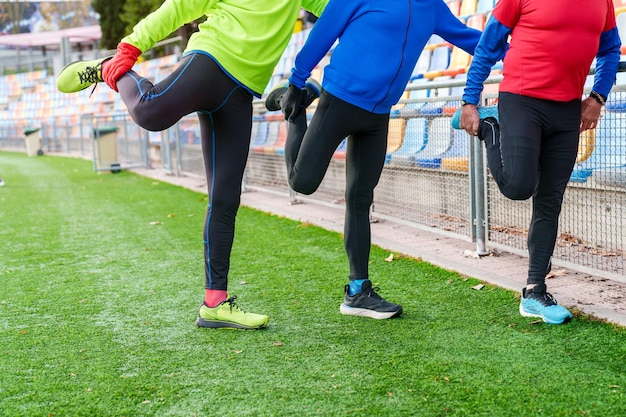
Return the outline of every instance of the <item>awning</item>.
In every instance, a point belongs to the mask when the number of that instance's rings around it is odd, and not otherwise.
[[[100,25],[70,28],[57,31],[51,31],[32,33],[11,34],[7,35],[0,35],[0,45],[23,48],[49,46],[57,46],[61,44],[61,39],[65,37],[69,38],[70,43],[77,43],[97,41],[102,37]]]

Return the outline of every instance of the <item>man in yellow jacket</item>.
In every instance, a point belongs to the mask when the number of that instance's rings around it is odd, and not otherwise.
[[[157,131],[169,128],[185,115],[197,112],[201,127],[203,156],[207,179],[209,200],[204,227],[205,296],[196,323],[199,327],[257,329],[265,327],[270,319],[266,315],[246,313],[235,304],[235,296],[229,297],[227,291],[231,249],[233,244],[235,220],[240,202],[241,185],[249,150],[252,121],[252,100],[263,93],[281,56],[290,40],[301,7],[319,16],[329,0],[166,0],[161,7],[141,20],[119,44],[116,55],[97,60],[76,62],[66,66],[56,79],[59,91],[70,93],[82,90],[98,82],[103,82],[119,93],[134,121],[146,130]],[[177,68],[167,77],[156,85],[134,72],[132,68],[139,56],[181,26],[203,16],[208,17],[190,38],[182,59]]]

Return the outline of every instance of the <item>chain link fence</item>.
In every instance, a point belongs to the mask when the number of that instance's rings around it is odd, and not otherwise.
[[[410,83],[404,97],[393,110],[391,116],[387,160],[377,187],[372,212],[372,219],[387,219],[476,242],[478,254],[486,254],[493,248],[524,254],[531,211],[531,201],[511,201],[502,196],[487,171],[481,143],[464,132],[451,129],[451,116],[458,107],[464,80],[457,78]],[[563,205],[554,262],[574,269],[624,281],[624,263],[626,183],[626,83],[618,81],[609,98],[598,128],[582,136],[578,160],[570,181]],[[155,166],[172,175],[204,177],[199,123],[195,115],[186,116],[170,129],[162,132],[147,132],[136,125],[125,112],[104,112],[93,115],[48,118],[44,121],[3,119],[0,123],[0,149],[24,150],[24,132],[35,123],[41,132],[41,148],[44,153],[66,153],[93,158],[95,171]],[[289,190],[284,159],[286,124],[280,114],[264,112],[263,102],[254,102],[255,111],[248,164],[243,188],[254,188],[290,195],[293,202],[306,198]],[[339,147],[317,192],[307,198],[323,204],[343,205],[345,189],[345,141]],[[104,160],[99,135],[112,133],[116,166]],[[490,79],[484,95],[485,104],[491,104],[497,96],[497,79]]]

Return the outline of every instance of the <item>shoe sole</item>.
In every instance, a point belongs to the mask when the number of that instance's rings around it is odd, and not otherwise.
[[[282,83],[275,88],[270,91],[267,96],[265,102],[265,106],[268,111],[276,111],[281,110],[279,103],[279,101],[282,96],[287,90],[289,84],[284,84],[284,86],[280,86]]]
[[[277,111],[281,110],[279,102],[283,94],[284,95],[288,88],[288,83],[281,87],[279,83],[277,87],[270,91],[267,96],[265,102],[265,106],[268,111]],[[308,107],[315,99],[319,98],[321,93],[322,87],[316,80],[310,79],[305,85],[305,89],[310,93],[305,103],[305,107]]]
[[[519,309],[520,315],[524,317],[530,317],[541,318],[543,322],[547,323],[548,324],[563,324],[568,322],[572,319],[571,315],[570,317],[566,317],[564,320],[560,321],[553,321],[546,318],[540,314],[532,313],[525,311],[520,302]]]
[[[376,319],[388,319],[397,317],[402,314],[402,309],[392,312],[378,312],[373,310],[360,308],[351,307],[346,305],[343,302],[340,306],[340,313],[344,315],[348,315],[362,317],[366,317]]]
[[[195,323],[198,327],[205,328],[221,328],[228,329],[251,330],[257,330],[265,328],[267,326],[267,322],[258,326],[247,326],[233,322],[219,321],[206,320],[198,317]]]

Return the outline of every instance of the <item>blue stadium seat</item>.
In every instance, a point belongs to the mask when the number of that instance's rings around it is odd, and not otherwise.
[[[426,140],[428,132],[428,120],[424,117],[415,117],[408,120],[406,124],[404,139],[399,149],[387,155],[386,163],[394,165],[413,166],[415,165],[415,157],[417,153],[423,150],[426,145]]]
[[[626,167],[626,143],[623,139],[626,135],[626,113],[607,112],[600,121],[595,133],[595,144],[593,152],[589,158],[577,166],[577,169],[590,169],[593,173],[597,170]]]
[[[428,125],[426,138],[424,146],[415,156],[415,162],[418,167],[433,168],[439,168],[442,156],[452,147],[453,133],[449,117],[435,117],[428,120]]]

